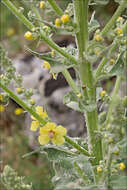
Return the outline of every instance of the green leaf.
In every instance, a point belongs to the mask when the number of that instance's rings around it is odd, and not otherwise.
[[[48,62],[49,62],[49,63],[51,66],[51,72],[56,73],[62,72],[63,70],[73,67],[73,65],[69,62],[68,61],[68,60],[62,57],[57,54],[56,54],[54,58],[52,57],[51,53],[39,53],[32,50],[28,48],[25,49],[28,51],[33,55]]]
[[[86,104],[79,100],[78,99],[73,92],[71,92],[67,93],[64,97],[64,99],[63,103],[70,108],[76,111],[78,111],[84,113],[84,111],[88,111],[89,112],[93,111],[96,107],[96,104],[92,103],[88,104]]]
[[[87,112],[91,112],[96,109],[97,105],[94,103],[87,104],[83,104],[79,103],[79,106],[82,112],[87,111]]]
[[[124,64],[122,57],[124,52],[122,52],[116,62],[112,69],[110,70],[109,75],[114,76],[118,75],[122,75],[124,71],[124,67],[125,69]]]
[[[94,11],[91,17],[91,20],[90,20],[88,29],[89,33],[90,33],[96,30],[96,29],[100,27],[100,25],[98,21],[94,19],[95,11]]]
[[[48,159],[51,161],[58,161],[65,158],[72,156],[76,155],[75,154],[61,146],[59,147],[55,145],[45,145],[47,146],[42,146],[41,149],[40,153],[47,153]]]
[[[82,112],[82,111],[79,106],[79,104],[77,98],[73,92],[68,92],[70,93],[67,93],[64,97],[63,103],[70,108],[75,110],[76,111]]]

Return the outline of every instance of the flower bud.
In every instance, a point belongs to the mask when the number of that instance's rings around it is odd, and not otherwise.
[[[61,20],[63,24],[65,24],[69,22],[69,18],[70,18],[68,14],[64,14],[63,16],[62,14]]]
[[[55,23],[56,27],[60,27],[61,25],[61,21],[58,17],[55,21]]]
[[[32,34],[29,30],[28,32],[26,32],[24,36],[26,40],[33,40],[34,39]]]

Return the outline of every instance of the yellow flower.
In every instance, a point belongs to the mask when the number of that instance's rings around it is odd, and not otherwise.
[[[55,21],[55,23],[56,27],[60,27],[61,25],[61,21],[58,17]]]
[[[33,40],[34,38],[31,32],[29,31],[27,31],[24,36],[26,40]]]
[[[102,169],[99,165],[97,168],[97,172],[99,173],[102,172]]]
[[[43,64],[43,68],[47,68],[46,69],[50,70],[50,68],[51,68],[49,63],[46,61],[44,61]]]
[[[46,2],[42,1],[40,3],[40,8],[43,9],[44,9],[45,5],[45,3]]]
[[[0,105],[0,112],[3,112],[5,109],[3,105]]]
[[[36,131],[38,129],[39,125],[39,121],[35,120],[37,121],[32,121],[30,129],[32,131]]]
[[[124,18],[119,16],[117,20],[117,22],[121,22],[123,19]]]
[[[62,14],[61,20],[63,24],[65,24],[69,22],[69,18],[70,18],[68,14],[64,14],[63,16]]]
[[[114,139],[110,137],[109,139],[108,137],[108,142],[111,143],[115,142],[114,141]]]
[[[95,53],[97,55],[101,54],[100,53],[100,50],[96,50]]]
[[[47,117],[48,117],[47,112],[43,110],[43,107],[39,106],[38,105],[35,109],[37,114],[40,116],[44,119]],[[36,118],[32,116],[30,117],[34,120],[36,120]]]
[[[123,34],[123,30],[120,28],[116,28],[115,32],[116,32],[117,35],[122,35]]]
[[[22,108],[16,108],[15,110],[15,114],[18,115],[22,114],[24,111]]]
[[[3,96],[4,95],[0,94],[0,101],[3,101]]]
[[[57,127],[56,123],[48,122],[50,123],[47,123],[44,127],[40,128],[40,136],[38,138],[40,144],[43,145],[48,144],[50,140],[51,141],[53,142],[51,143],[58,145],[62,145],[65,141],[64,136],[65,136],[67,132],[65,128],[60,125],[58,126]]]
[[[33,99],[34,98],[30,99],[30,104],[33,105],[35,104],[35,100]]]
[[[124,163],[122,161],[120,164],[120,170],[123,171],[126,167]]]
[[[54,73],[52,73],[52,76],[55,81],[57,77],[58,76]]]
[[[80,93],[76,95],[78,96],[76,97],[81,98],[82,96],[82,94]]]
[[[96,36],[94,37],[96,41],[102,41],[102,39],[101,35],[97,34],[98,35],[94,35]]]
[[[103,99],[106,95],[106,91],[102,90],[100,93],[100,94]]]
[[[22,89],[20,88],[16,88],[16,92],[19,94],[23,93],[22,92]]]
[[[43,110],[43,107],[39,106],[38,105],[35,109],[37,114],[43,118],[44,119],[48,117],[47,112]],[[33,131],[36,131],[39,126],[39,122],[35,117],[31,116],[32,120],[35,120],[33,121],[32,121],[30,129]]]
[[[112,65],[116,62],[115,61],[112,57],[112,60],[111,58],[109,63]]]
[[[53,49],[51,52],[52,57],[54,57],[55,53],[55,51]]]
[[[115,155],[119,155],[120,151],[119,149],[116,149],[114,152]]]

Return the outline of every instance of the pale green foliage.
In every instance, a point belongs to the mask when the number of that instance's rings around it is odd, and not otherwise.
[[[7,190],[32,190],[32,183],[31,185],[27,184],[25,184],[25,182],[23,181],[25,181],[24,177],[19,177],[17,174],[10,166],[6,165],[3,172],[1,173],[0,178],[1,182]]]

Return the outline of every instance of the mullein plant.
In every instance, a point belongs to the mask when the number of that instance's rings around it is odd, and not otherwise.
[[[44,108],[38,105],[32,97],[33,93],[32,89],[25,89],[22,84],[22,77],[16,73],[15,69],[11,61],[7,56],[6,52],[2,46],[0,48],[1,62],[1,66],[3,73],[0,77],[1,82],[0,86],[4,92],[0,96],[0,111],[3,112],[6,107],[7,96],[11,98],[21,106],[20,110],[16,111],[17,115],[21,113],[28,112],[31,116],[32,121],[30,128],[33,132],[38,130],[38,141],[41,146],[36,150],[24,156],[29,156],[37,152],[48,154],[48,159],[53,162],[55,174],[52,180],[55,189],[63,190],[89,190],[98,189],[104,190],[125,189],[127,177],[124,172],[127,165],[126,158],[127,153],[126,151],[127,143],[126,145],[127,97],[120,97],[118,94],[121,82],[126,79],[124,77],[127,59],[126,55],[127,39],[127,24],[125,12],[127,5],[127,0],[117,1],[118,7],[115,13],[104,27],[100,30],[100,23],[94,18],[95,13],[94,11],[89,20],[88,17],[89,6],[97,4],[105,5],[109,0],[74,0],[69,3],[66,10],[62,10],[54,0],[49,0],[43,1],[35,0],[23,1],[29,8],[28,16],[24,16],[23,12],[13,4],[13,1],[7,0],[2,0],[2,2],[27,28],[24,38],[30,41],[38,40],[40,44],[42,41],[48,44],[51,49],[50,53],[41,54],[26,47],[27,51],[45,61],[42,67],[47,68],[55,80],[59,72],[62,72],[72,90],[72,91],[66,94],[63,101],[69,107],[82,113],[85,117],[87,129],[87,138],[71,138],[67,136],[67,130],[62,126],[55,123],[49,118],[48,114]],[[76,48],[61,48],[52,39],[53,34],[67,34],[75,36]],[[110,96],[101,86],[101,81],[111,78],[115,76],[116,80]],[[50,22],[43,19],[43,15],[49,15],[51,11],[56,15],[56,19]],[[75,83],[67,69],[72,68],[75,70],[77,78]],[[12,79],[15,85],[15,94],[8,87]],[[98,101],[102,102],[100,108],[98,108]],[[95,69],[94,63],[99,63]]]

